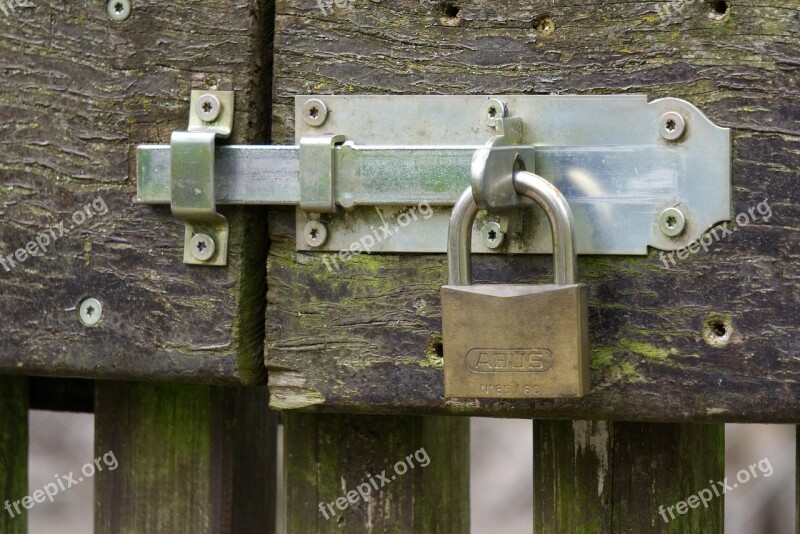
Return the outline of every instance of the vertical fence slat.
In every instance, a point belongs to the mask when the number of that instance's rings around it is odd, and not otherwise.
[[[469,421],[465,418],[397,416],[329,415],[286,413],[284,417],[284,443],[287,532],[295,534],[358,532],[367,531],[401,533],[421,532],[434,533],[469,532]],[[408,459],[415,467],[401,475],[395,465]],[[347,493],[360,487],[364,494],[369,493],[366,500],[356,493],[347,501]]]
[[[611,499],[610,463],[612,454],[609,434],[614,426],[604,421],[554,421],[534,420],[533,429],[534,532],[539,533],[586,531],[600,533],[609,532]]]
[[[14,504],[28,494],[28,381],[27,377],[7,376],[0,376],[0,499],[2,499],[2,510],[0,510],[0,532],[8,534],[27,534],[27,513],[21,502]]]
[[[534,531],[539,534],[561,532],[615,533],[620,532],[687,532],[723,533],[724,503],[722,496],[713,495],[706,507],[699,499],[686,502],[690,497],[724,479],[724,424],[654,424],[595,421],[550,421],[536,420],[534,425]]]
[[[246,389],[191,385],[98,382],[96,388],[96,456],[113,451],[119,466],[113,471],[104,470],[96,474],[95,532],[119,534],[146,532],[241,533],[249,532],[274,533],[275,443],[275,415],[267,410],[267,388]]]

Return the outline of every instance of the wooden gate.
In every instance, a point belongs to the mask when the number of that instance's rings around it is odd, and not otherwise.
[[[724,478],[724,422],[797,423],[800,406],[798,252],[800,143],[799,91],[800,12],[796,3],[771,0],[642,0],[580,4],[547,1],[311,0],[194,0],[180,3],[146,0],[119,1],[6,0],[0,7],[0,111],[3,149],[0,164],[0,309],[4,321],[0,349],[0,498],[15,500],[27,494],[27,412],[30,407],[94,410],[97,455],[113,450],[121,469],[96,473],[95,529],[99,532],[273,532],[278,413],[282,421],[286,524],[289,532],[469,532],[468,416],[533,418],[535,530],[539,532],[723,532],[723,497],[665,523],[658,507],[675,503]],[[135,146],[169,142],[171,132],[185,128],[190,89],[233,90],[236,108],[231,144],[292,144],[295,94],[642,94],[685,98],[732,133],[733,214],[767,201],[772,215],[743,225],[708,249],[668,265],[654,250],[648,257],[581,256],[578,277],[588,285],[592,393],[579,400],[446,400],[443,395],[439,289],[447,277],[443,254],[361,255],[335,271],[324,268],[321,256],[295,251],[295,210],[254,207],[221,208],[230,223],[229,262],[225,269],[182,264],[183,228],[167,209],[132,203],[136,187]],[[319,509],[380,470],[423,447],[432,461],[326,519]],[[548,278],[549,257],[488,255],[475,260],[476,279],[538,283]],[[102,306],[102,320],[89,326],[79,309],[90,298]],[[25,518],[2,513],[0,532],[25,533]]]

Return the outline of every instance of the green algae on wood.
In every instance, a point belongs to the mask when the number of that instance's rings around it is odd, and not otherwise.
[[[592,534],[609,534],[619,532],[640,532],[669,533],[704,532],[721,534],[723,530],[724,502],[722,497],[711,500],[708,506],[690,510],[681,516],[674,506],[724,477],[724,424],[660,424],[605,421],[557,421],[535,420],[534,425],[534,499],[535,505],[534,530],[537,534],[572,532]]]
[[[19,503],[15,509],[13,503],[29,495],[28,482],[28,377],[0,376],[0,498],[2,506],[7,502],[11,503],[11,512],[0,508],[0,532],[8,534],[24,534],[28,533],[27,520],[27,510]]]
[[[469,532],[469,423],[466,418],[452,417],[379,416],[361,415],[320,415],[291,412],[285,414],[284,483],[287,492],[286,509],[287,532],[292,534],[370,532],[410,533],[423,532]],[[352,498],[343,511],[334,503],[365,482],[370,488],[368,499]],[[409,456],[414,465],[402,474],[394,468],[399,462],[408,462]],[[384,474],[390,482],[382,484],[378,474]],[[375,479],[378,489],[369,484]]]
[[[266,409],[267,392],[265,387],[239,388],[223,388],[218,386],[98,381],[96,385],[95,418],[95,452],[97,457],[113,450],[119,468],[96,473],[95,531],[99,533],[128,534],[143,532],[185,532],[231,534],[243,532],[274,533],[275,515],[274,500],[275,492],[276,415]]]
[[[307,389],[325,401],[306,406],[308,410],[389,413],[449,413],[496,416],[660,420],[796,422],[800,408],[800,374],[792,361],[800,328],[800,303],[792,284],[800,275],[797,261],[800,193],[793,180],[800,171],[796,60],[800,52],[796,13],[779,0],[730,2],[723,17],[709,17],[714,7],[700,1],[687,6],[676,20],[661,20],[656,3],[647,1],[556,4],[544,0],[454,3],[458,25],[443,24],[442,5],[410,1],[397,3],[356,2],[310,18],[316,0],[276,3],[273,128],[275,143],[294,144],[294,95],[303,93],[368,94],[645,94],[651,99],[674,96],[692,102],[716,123],[732,129],[733,214],[740,213],[769,197],[775,217],[751,223],[703,252],[666,266],[656,250],[641,257],[580,256],[577,277],[588,284],[593,393],[581,400],[445,400],[441,370],[431,363],[440,329],[439,291],[446,278],[444,255],[362,255],[331,273],[320,260],[325,254],[294,255],[294,211],[271,210],[270,231],[272,242],[268,263],[267,366],[278,381],[283,372],[302,374]],[[549,257],[475,255],[473,262],[477,280],[540,282],[550,279],[552,261]],[[706,335],[705,318],[717,313],[730,315],[734,335],[727,341]]]

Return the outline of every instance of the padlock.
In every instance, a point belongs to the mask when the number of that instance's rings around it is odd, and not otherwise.
[[[472,284],[470,252],[472,223],[478,210],[470,187],[462,194],[453,210],[448,231],[448,256],[449,284],[442,287],[442,308],[445,397],[476,398],[542,398],[579,397],[589,393],[587,286],[575,283],[574,222],[568,203],[559,190],[540,176],[524,171],[514,173],[514,188],[517,194],[530,198],[543,208],[549,220],[553,242],[555,284],[541,285]]]

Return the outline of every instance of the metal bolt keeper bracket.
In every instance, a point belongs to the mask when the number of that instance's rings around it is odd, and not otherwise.
[[[300,182],[300,208],[309,213],[332,213],[336,212],[335,189],[335,147],[346,139],[343,135],[326,134],[321,136],[305,137],[301,139],[299,150]]]
[[[233,91],[208,91],[192,90],[188,131],[176,131],[172,133],[170,145],[171,199],[171,212],[185,223],[184,252],[184,264],[227,266],[229,226],[227,219],[216,210],[214,165],[215,161],[216,137],[229,137],[232,130],[233,118]],[[206,95],[214,96],[220,103],[219,115],[212,121],[206,122],[197,113],[197,102]],[[198,234],[208,235],[213,241],[213,254],[206,260],[201,259],[205,255],[193,253],[191,247],[195,246],[193,239]]]

